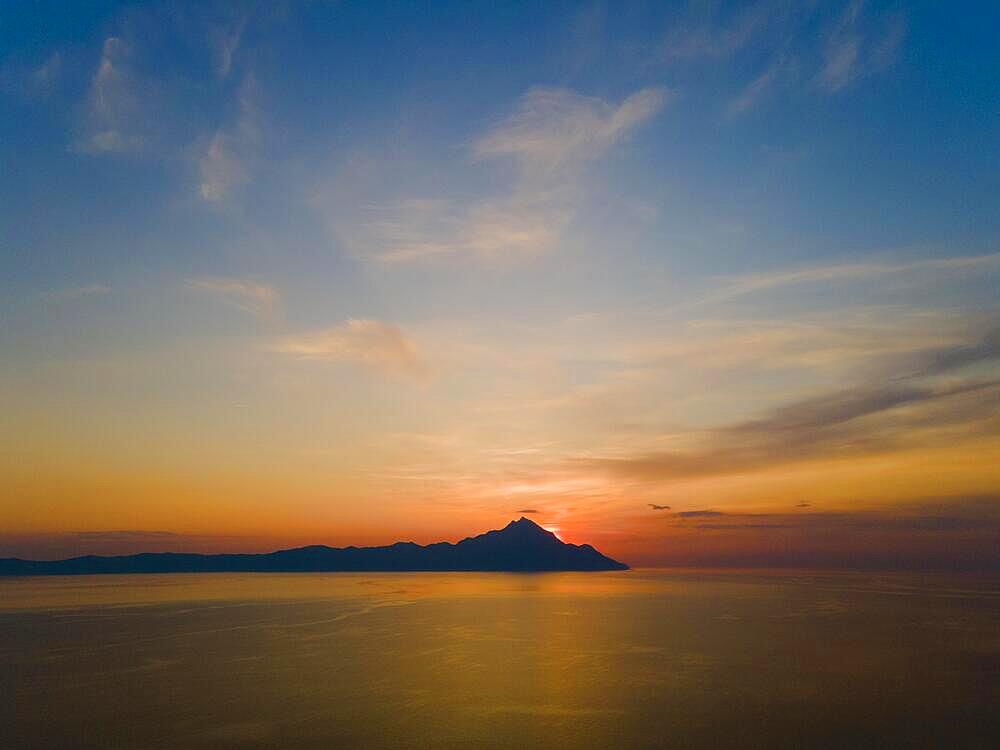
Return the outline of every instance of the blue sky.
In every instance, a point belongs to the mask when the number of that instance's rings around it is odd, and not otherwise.
[[[722,506],[746,513],[801,491],[774,441],[732,443],[751,424],[785,430],[778,416],[856,389],[897,388],[898,368],[916,362],[927,401],[952,403],[948,435],[909,423],[919,398],[894,392],[859,431],[863,437],[910,429],[908,441],[873,439],[848,472],[829,446],[796,460],[840,491],[819,492],[832,507],[924,502],[920,478],[892,493],[866,478],[861,500],[846,488],[866,461],[926,462],[949,446],[995,433],[962,417],[972,398],[984,419],[995,409],[995,390],[953,390],[992,381],[1000,223],[1000,51],[994,37],[1000,10],[994,3],[760,2],[739,3],[85,3],[11,2],[0,13],[0,312],[7,479],[17,498],[0,507],[0,521],[21,534],[114,528],[221,534],[228,493],[250,508],[243,533],[260,536],[277,525],[290,537],[349,528],[377,537],[394,523],[418,535],[504,515],[522,494],[564,526],[588,529],[604,518],[616,544],[634,544],[653,560],[660,537],[637,513],[645,500],[676,495],[688,510]],[[720,444],[749,477],[741,484],[726,470],[645,471],[656,456],[715,456]],[[983,459],[934,491],[956,500],[1000,490]],[[165,498],[172,492],[218,511],[187,525]],[[925,364],[958,348],[981,353],[947,375]],[[143,513],[124,510],[139,476],[157,477]]]

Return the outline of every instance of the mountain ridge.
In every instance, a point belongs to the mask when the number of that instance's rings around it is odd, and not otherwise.
[[[492,530],[455,542],[437,542],[422,546],[409,540],[377,547],[311,545],[266,553],[232,553],[210,554],[174,552],[149,552],[117,556],[88,555],[58,560],[42,561],[0,557],[0,575],[69,575],[202,572],[474,572],[531,572],[627,570],[629,566],[605,556],[589,544],[576,545],[563,542],[551,532],[523,516],[501,529]]]

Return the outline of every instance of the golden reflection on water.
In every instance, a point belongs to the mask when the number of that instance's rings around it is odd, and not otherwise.
[[[0,580],[0,693],[14,698],[0,703],[0,726],[8,729],[5,747],[628,747],[990,745],[999,735],[995,706],[1000,693],[1000,587],[996,578],[788,572],[679,570],[525,575],[452,573],[372,574],[248,574],[67,577]]]

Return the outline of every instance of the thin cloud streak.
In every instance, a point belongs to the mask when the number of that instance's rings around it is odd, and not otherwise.
[[[295,356],[304,360],[311,360],[356,363],[389,376],[423,379],[428,373],[428,368],[414,344],[397,326],[376,320],[352,319],[342,324],[325,330],[285,337],[271,347],[274,351]]]
[[[728,109],[729,115],[738,115],[746,112],[754,107],[777,86],[795,77],[798,68],[795,60],[781,56],[773,62],[759,75],[747,84],[741,92],[729,104]]]
[[[679,61],[719,60],[731,57],[748,45],[773,22],[784,15],[788,3],[776,2],[756,2],[743,6],[740,11],[727,18],[719,18],[719,4],[691,2],[689,6],[689,18],[667,32],[661,50],[664,59]]]
[[[967,439],[976,435],[976,421],[981,422],[987,435],[1000,435],[1000,425],[992,423],[997,415],[996,399],[1000,389],[1000,379],[936,390],[927,388],[878,389],[838,392],[825,397],[789,404],[760,419],[704,431],[701,448],[689,451],[651,453],[625,458],[581,458],[575,464],[645,481],[656,481],[751,472],[800,461],[855,457],[901,449],[913,444],[931,445],[927,431],[958,428]],[[913,407],[939,405],[956,398],[956,409],[938,408],[928,417],[912,412]],[[956,437],[950,434],[947,439],[953,443]],[[903,407],[911,407],[911,413],[904,412]]]
[[[687,451],[651,452],[636,456],[576,459],[578,464],[645,481],[748,472],[792,462],[863,455],[903,448],[916,440],[928,445],[934,432],[946,431],[948,441],[975,436],[978,430],[987,435],[1000,435],[998,395],[1000,391],[1000,379],[972,379],[938,385],[930,379],[981,363],[1000,361],[1000,333],[993,329],[974,344],[927,350],[919,354],[898,357],[895,376],[879,383],[866,383],[778,406],[760,418],[703,431],[697,448]]]
[[[476,163],[511,161],[515,171],[508,189],[477,199],[411,197],[396,201],[373,201],[331,218],[335,234],[354,254],[391,264],[411,262],[435,258],[464,257],[491,261],[528,259],[554,250],[580,208],[586,165],[603,157],[611,148],[660,111],[669,99],[669,92],[659,88],[641,89],[617,104],[558,88],[534,88],[523,96],[515,113],[471,144],[471,156]]]
[[[249,75],[241,83],[238,96],[238,113],[235,124],[217,129],[208,143],[199,161],[199,195],[207,202],[217,204],[226,200],[235,191],[250,181],[250,163],[261,139],[260,119],[258,102],[259,94],[255,79]]]
[[[281,293],[272,286],[245,279],[212,277],[187,280],[186,286],[191,289],[216,295],[232,306],[262,318],[270,318],[278,313],[281,303]]]
[[[870,28],[873,23],[864,18],[864,0],[851,0],[829,33],[823,54],[823,65],[817,76],[818,85],[832,93],[841,91],[857,80],[882,70],[893,63],[905,35],[905,24],[900,16],[889,17],[880,33]]]
[[[524,95],[516,113],[473,144],[473,152],[477,158],[511,157],[517,162],[523,178],[546,179],[560,170],[573,169],[601,156],[636,127],[649,119],[662,109],[670,94],[663,88],[645,88],[631,95],[616,106],[596,97],[583,96],[567,89],[555,88],[534,88]]]
[[[91,154],[110,153],[122,154],[141,150],[147,143],[144,124],[146,115],[143,100],[142,88],[131,66],[132,48],[126,41],[116,36],[109,36],[104,41],[99,62],[91,82],[87,102],[86,130],[76,145],[77,150]]]
[[[897,263],[854,263],[827,265],[730,277],[717,277],[720,286],[700,300],[701,303],[720,302],[782,287],[807,284],[835,283],[870,279],[893,274],[918,274],[942,272],[951,273],[968,273],[989,269],[1000,270],[1000,252],[982,255],[924,259]]]

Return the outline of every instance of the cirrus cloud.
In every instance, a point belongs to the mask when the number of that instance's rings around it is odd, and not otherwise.
[[[280,292],[271,286],[247,279],[207,277],[188,280],[186,284],[188,288],[216,295],[231,305],[260,317],[266,318],[274,315],[280,306],[281,298]]]
[[[668,100],[669,92],[661,88],[645,88],[632,94],[616,105],[595,97],[584,96],[567,89],[539,87],[526,92],[515,114],[474,143],[473,152],[479,158],[513,157],[525,175],[551,174],[555,170],[574,167],[599,157],[636,127],[656,114]]]
[[[663,88],[644,88],[615,103],[560,88],[541,87],[528,90],[512,115],[472,142],[470,149],[474,162],[513,162],[512,180],[499,190],[476,197],[431,195],[386,198],[381,194],[359,199],[359,181],[353,172],[328,194],[321,194],[315,202],[323,210],[335,236],[353,254],[387,263],[411,262],[433,258],[466,257],[488,260],[533,258],[556,248],[582,205],[587,187],[586,166],[604,156],[612,147],[661,110],[671,94]],[[395,186],[386,186],[386,191],[395,192]]]
[[[416,347],[396,325],[369,319],[351,319],[340,325],[318,331],[285,337],[273,346],[275,351],[296,356],[301,359],[356,363],[390,376],[416,378],[421,378],[427,374],[427,368]]]

